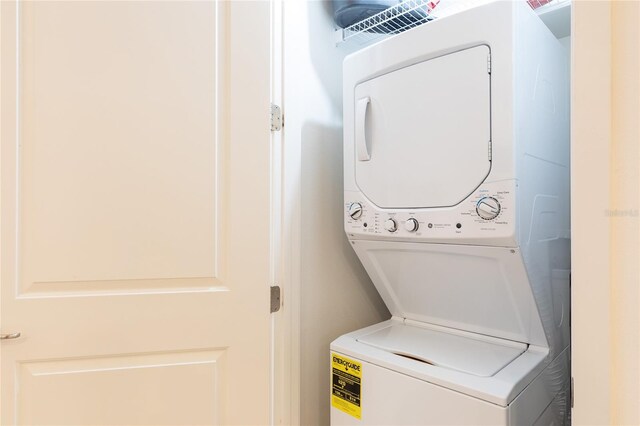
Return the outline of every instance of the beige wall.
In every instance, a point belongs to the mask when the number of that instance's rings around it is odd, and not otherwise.
[[[640,292],[639,199],[640,123],[640,3],[636,1],[617,1],[612,6],[612,75],[611,202],[611,208],[623,210],[624,216],[611,216],[611,289],[612,385],[611,400],[613,424],[640,424]]]
[[[298,271],[299,281],[292,297],[297,297],[300,303],[297,319],[299,327],[300,363],[299,390],[300,407],[299,418],[302,425],[329,425],[329,343],[342,334],[387,319],[390,315],[347,241],[343,231],[342,98],[342,61],[347,51],[344,47],[336,48],[329,2],[311,1],[284,1],[284,60],[285,162],[285,204],[294,210],[284,214],[293,221],[284,224],[298,233]]]
[[[640,3],[633,1],[575,1],[574,6],[573,50],[572,207],[573,262],[572,299],[573,375],[575,382],[574,424],[640,424],[639,277],[639,215],[638,178],[640,127],[640,31]]]

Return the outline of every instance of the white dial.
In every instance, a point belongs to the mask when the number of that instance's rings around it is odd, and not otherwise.
[[[348,213],[351,218],[355,220],[359,219],[362,215],[363,211],[362,205],[359,203],[355,202],[351,204],[350,204],[348,208]]]
[[[478,202],[476,206],[476,212],[482,219],[487,220],[491,220],[497,217],[501,210],[500,203],[495,198],[491,197],[482,197]]]
[[[409,218],[405,223],[405,229],[409,232],[415,232],[418,230],[419,226],[419,225],[418,221],[414,218]]]
[[[395,232],[397,229],[397,224],[395,220],[391,218],[390,218],[386,220],[384,224],[385,229],[389,232]]]

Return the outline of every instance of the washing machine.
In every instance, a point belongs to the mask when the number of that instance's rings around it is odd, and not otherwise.
[[[569,73],[567,52],[524,1],[496,1],[430,22],[353,53],[344,61],[344,222],[347,238],[391,313],[392,319],[339,337],[331,345],[331,424],[336,425],[539,425],[567,425],[569,416],[570,346]]]

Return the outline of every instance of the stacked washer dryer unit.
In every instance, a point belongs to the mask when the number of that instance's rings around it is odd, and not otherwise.
[[[331,424],[490,424],[494,425],[567,424],[568,412],[570,339],[569,128],[569,79],[567,52],[524,1],[498,1],[443,18],[385,40],[349,56],[344,63],[345,230],[354,249],[392,314],[391,320],[341,336],[332,343]]]

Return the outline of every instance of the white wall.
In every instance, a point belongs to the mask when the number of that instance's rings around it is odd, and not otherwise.
[[[566,36],[558,39],[561,44],[570,53],[571,47],[571,38],[570,36]]]
[[[329,343],[343,333],[387,319],[390,315],[348,243],[343,231],[342,144],[342,62],[347,50],[335,46],[330,2],[284,1],[284,101],[285,123],[284,143],[285,161],[285,204],[292,210],[285,213],[285,226],[299,230],[299,284],[292,297],[299,299],[300,355],[299,371],[300,425],[329,425]]]

